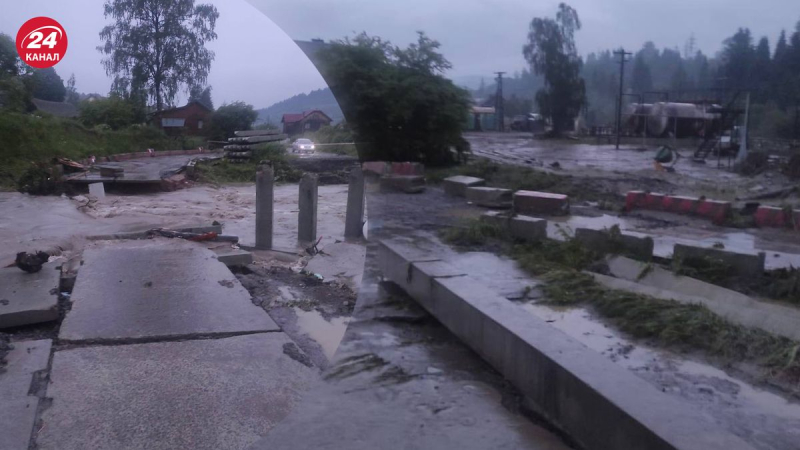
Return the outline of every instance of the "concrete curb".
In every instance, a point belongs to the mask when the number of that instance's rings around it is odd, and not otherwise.
[[[625,210],[630,211],[638,209],[665,211],[686,215],[691,215],[703,217],[710,219],[714,224],[721,224],[731,212],[732,208],[731,202],[681,196],[674,196],[656,193],[650,193],[642,191],[629,191],[626,196]]]
[[[400,242],[384,240],[379,246],[379,264],[384,276],[402,287],[445,326],[520,389],[539,412],[588,449],[635,449],[728,450],[753,448],[740,439],[720,429],[701,413],[662,393],[624,368],[615,364],[532,315],[525,313],[517,306],[425,251]]]

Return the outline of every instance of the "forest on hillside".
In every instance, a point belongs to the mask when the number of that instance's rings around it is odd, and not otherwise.
[[[325,88],[312,91],[307,94],[303,93],[296,95],[265,108],[258,110],[258,114],[257,123],[270,123],[276,125],[280,124],[283,114],[296,113],[314,109],[319,109],[333,119],[333,123],[340,123],[344,118],[343,114],[335,98],[329,88]]]
[[[654,42],[647,42],[632,54],[625,68],[625,102],[634,102],[641,98],[646,102],[662,101],[667,98],[671,101],[724,100],[737,90],[751,90],[752,109],[751,120],[752,134],[760,136],[789,138],[793,136],[796,110],[800,104],[800,21],[792,32],[782,31],[774,45],[765,37],[756,38],[748,28],[740,28],[722,43],[721,49],[712,57],[695,48],[695,36],[690,36],[682,48],[658,48]],[[585,113],[588,125],[613,125],[619,85],[619,58],[610,50],[589,54],[583,61],[581,73],[585,81],[588,104]],[[534,94],[543,86],[543,80],[527,68],[504,79],[503,88],[507,115],[511,116],[535,110]],[[473,96],[484,104],[493,105],[496,85],[492,78],[473,91]]]

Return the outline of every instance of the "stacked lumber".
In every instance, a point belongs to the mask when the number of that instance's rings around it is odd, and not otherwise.
[[[224,146],[226,160],[236,163],[241,163],[249,161],[253,155],[252,146],[256,144],[281,141],[287,139],[287,135],[281,134],[279,130],[249,130],[245,131],[235,131],[234,136],[228,139],[228,145]]]

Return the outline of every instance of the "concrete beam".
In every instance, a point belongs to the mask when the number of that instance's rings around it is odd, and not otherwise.
[[[352,239],[357,239],[363,237],[363,226],[365,203],[365,195],[364,174],[360,167],[356,167],[349,173],[349,183],[345,223],[345,238]]]
[[[466,188],[482,186],[485,184],[485,180],[476,177],[462,176],[454,176],[445,179],[443,182],[444,191],[449,195],[460,197],[466,197]]]
[[[490,187],[482,187],[470,187],[466,188],[466,199],[473,204],[489,208],[499,208],[506,209],[511,207],[512,201],[512,191],[509,189],[496,188]]]
[[[541,214],[550,215],[565,215],[569,213],[569,199],[567,195],[544,192],[530,191],[521,190],[514,193],[513,198],[513,208],[516,213],[537,215]]]
[[[719,261],[731,267],[739,276],[746,277],[758,277],[762,275],[765,270],[765,261],[766,255],[763,251],[756,254],[748,254],[738,253],[720,249],[699,247],[680,244],[675,244],[674,248],[672,261],[674,266],[680,264],[682,260],[689,259],[703,259]]]
[[[651,260],[653,255],[654,242],[652,238],[648,236],[642,237],[635,236],[625,233],[621,233],[616,236],[612,236],[608,230],[599,230],[584,228],[576,228],[574,237],[586,247],[596,252],[603,254],[622,252],[640,260],[647,261]]]
[[[382,241],[379,250],[379,265],[385,277],[401,286],[444,325],[514,384],[538,410],[545,417],[565,431],[587,449],[710,450],[752,449],[745,442],[719,428],[700,412],[660,392],[625,368],[615,364],[497,294],[473,279],[452,274],[445,265],[424,263],[419,259],[436,258],[400,242]]]
[[[299,191],[298,204],[299,208],[298,221],[298,241],[304,243],[316,241],[317,237],[317,221],[318,199],[318,179],[316,175],[307,173],[301,178],[299,185]]]
[[[426,187],[424,176],[412,175],[397,175],[391,174],[389,175],[383,175],[380,179],[380,187],[382,191],[387,192],[396,191],[413,194],[414,193],[420,193],[424,191]]]
[[[510,215],[504,212],[498,211],[488,211],[481,216],[481,220],[498,226],[508,231],[513,238],[519,239],[531,242],[536,242],[547,238],[547,220],[521,215]]]
[[[274,179],[274,172],[272,167],[265,164],[261,164],[258,169],[256,175],[256,249],[271,249],[273,244],[273,209],[274,193],[273,189]]]

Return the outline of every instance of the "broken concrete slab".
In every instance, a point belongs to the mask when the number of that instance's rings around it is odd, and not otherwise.
[[[27,449],[35,422],[39,398],[30,394],[35,374],[47,368],[50,356],[51,340],[47,340],[21,341],[13,343],[14,348],[6,356],[7,364],[4,371],[0,372],[0,450],[12,450]]]
[[[677,266],[684,263],[690,263],[691,260],[709,261],[717,261],[730,267],[738,275],[744,277],[758,277],[762,275],[765,269],[765,263],[766,255],[763,251],[756,254],[747,254],[728,251],[720,249],[699,247],[680,244],[675,244],[673,252],[673,265]]]
[[[16,268],[3,269],[0,273],[0,312],[0,329],[25,325],[47,322],[57,320],[59,316],[57,291],[59,286],[60,271],[55,263],[46,263],[40,271],[32,274],[24,272]]]
[[[355,292],[360,289],[366,253],[366,247],[360,244],[344,242],[339,242],[326,245],[321,252],[314,256],[308,263],[304,269],[307,273],[318,274],[327,282],[335,280],[345,284]]]
[[[30,341],[19,341],[13,343],[13,348],[6,357],[7,364],[4,371],[0,373],[0,404],[6,401],[28,397],[35,372],[45,370],[48,364],[52,342],[48,339]]]
[[[544,192],[521,190],[514,193],[513,198],[513,205],[515,213],[526,214],[564,215],[569,213],[569,199],[567,195]]]
[[[574,235],[575,239],[591,250],[602,254],[613,253],[623,253],[640,260],[647,261],[651,260],[653,255],[654,242],[652,238],[648,236],[642,237],[635,236],[625,233],[612,234],[609,230],[599,230],[584,228],[577,228]]]
[[[380,180],[380,187],[383,192],[396,191],[407,193],[419,193],[424,191],[426,187],[424,176],[416,175],[395,175],[383,175]]]
[[[479,206],[490,208],[506,209],[511,207],[512,201],[512,191],[509,189],[486,187],[477,187],[470,187],[466,188],[466,200]]]
[[[72,295],[73,307],[62,324],[59,337],[68,341],[138,341],[169,337],[248,333],[279,330],[278,326],[259,308],[252,304],[250,295],[223,263],[217,260],[212,251],[182,240],[155,239],[146,241],[122,241],[100,248],[87,249],[84,253],[84,264],[79,273]]]
[[[216,255],[218,260],[229,267],[234,266],[245,266],[253,263],[253,257],[252,253],[241,249],[227,248],[227,247],[213,250]]]
[[[598,280],[612,288],[623,289],[631,285],[624,282],[634,283],[633,290],[658,298],[675,300],[685,303],[702,304],[710,310],[734,323],[749,327],[759,328],[770,333],[779,335],[800,342],[800,309],[771,302],[761,301],[734,291],[689,277],[677,275],[670,271],[621,256],[607,257],[609,270],[615,281]],[[636,289],[635,285],[644,286]]]
[[[35,423],[38,405],[38,398],[31,396],[16,399],[0,401],[0,450],[15,450],[28,449],[33,428]]]
[[[225,338],[112,346],[97,346],[58,351],[54,356],[48,395],[52,400],[52,406],[43,412],[42,419],[46,425],[35,438],[39,450],[128,449],[242,450],[266,434],[288,414],[317,375],[316,369],[307,367],[284,353],[284,345],[292,343],[284,333],[267,333]]]
[[[481,216],[481,220],[494,224],[507,230],[514,238],[532,242],[536,242],[547,238],[547,220],[522,215],[508,214],[504,212],[496,211],[488,211]]]
[[[485,180],[480,178],[467,176],[460,176],[447,177],[443,182],[444,191],[449,195],[460,197],[466,197],[466,188],[483,186],[485,184]]]

